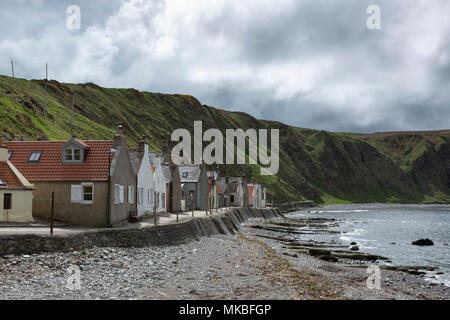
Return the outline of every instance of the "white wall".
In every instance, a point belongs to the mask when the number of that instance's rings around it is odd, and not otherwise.
[[[17,222],[33,222],[34,220],[32,216],[32,208],[33,190],[0,190],[0,221]],[[4,193],[12,193],[12,205],[10,210],[3,210]]]
[[[146,143],[144,149],[144,154],[139,170],[137,180],[138,184],[137,189],[137,208],[138,216],[149,215],[153,213],[153,199],[152,195],[154,191],[154,179],[148,153],[149,149]],[[140,193],[142,196],[141,198]]]
[[[156,157],[154,165],[155,166],[154,183],[154,188],[157,193],[157,195],[159,198],[157,210],[157,212],[160,212],[167,211],[166,206],[166,185],[161,164],[161,159]]]

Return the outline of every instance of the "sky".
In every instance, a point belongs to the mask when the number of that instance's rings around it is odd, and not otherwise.
[[[94,0],[14,0],[0,3],[0,74],[11,75],[11,60],[14,60],[15,76],[28,79],[41,79],[45,77],[45,63],[49,63],[49,78],[62,82],[81,83],[92,82],[104,87],[131,88],[153,92],[191,94],[204,104],[228,110],[246,112],[260,119],[275,120],[301,127],[327,130],[368,133],[382,131],[450,129],[450,0],[221,0]],[[373,14],[366,9],[373,4],[380,8],[380,29],[369,29],[366,22]],[[80,29],[74,28],[74,13],[66,11],[71,4],[80,7]]]

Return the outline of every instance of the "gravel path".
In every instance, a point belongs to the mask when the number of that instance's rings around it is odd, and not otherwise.
[[[428,287],[417,278],[400,272],[387,272],[382,275],[392,283],[388,285],[383,284],[382,290],[368,290],[365,286],[365,270],[342,266],[303,255],[296,257],[284,256],[280,250],[267,239],[263,242],[253,237],[246,229],[244,235],[230,236],[216,236],[177,246],[141,248],[97,248],[79,252],[8,256],[0,258],[0,299],[384,299],[449,298],[448,291],[440,291],[433,287]],[[80,288],[67,288],[70,275],[67,270],[71,266],[78,266],[80,270]],[[417,284],[417,288],[412,288],[411,284]]]

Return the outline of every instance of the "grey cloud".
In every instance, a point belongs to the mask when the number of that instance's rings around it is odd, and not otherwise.
[[[86,1],[49,1],[17,0],[0,5],[0,30],[11,30],[0,35],[0,74],[10,74],[9,59],[15,58],[19,75],[29,78],[42,77],[42,63],[50,62],[51,73],[57,80],[69,82],[92,82],[111,87],[134,87],[140,90],[192,94],[205,104],[232,110],[240,110],[261,118],[280,121],[297,126],[337,131],[369,132],[386,130],[441,129],[450,127],[449,89],[450,81],[450,23],[445,13],[450,11],[450,4],[444,0],[425,4],[421,1],[353,0],[265,1],[222,1],[190,2],[174,0],[168,1]],[[78,4],[82,10],[82,30],[74,32],[65,29],[65,10],[69,4]],[[373,4],[380,4],[382,15],[382,30],[371,31],[366,28],[366,7]]]

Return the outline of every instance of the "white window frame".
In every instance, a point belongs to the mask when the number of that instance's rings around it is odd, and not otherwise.
[[[138,190],[138,204],[143,204],[144,202],[143,197],[144,199],[144,189],[143,187],[139,187]]]
[[[82,162],[83,153],[81,148],[65,148],[63,154],[63,158],[64,162],[73,162],[75,163]],[[79,153],[80,159],[75,159],[75,150],[79,150],[80,154]],[[69,149],[70,151],[70,157],[72,158],[68,159],[66,157],[66,153]]]
[[[127,187],[128,191],[128,202],[129,204],[133,204],[134,202],[134,187],[135,186],[131,185]]]
[[[82,183],[81,186],[81,203],[84,204],[93,204],[94,198],[94,183]],[[85,194],[84,189],[86,187],[92,187],[92,200],[85,200],[84,197]]]
[[[115,184],[114,187],[114,204],[119,204],[120,202],[120,186],[119,184]]]
[[[124,199],[124,186],[120,185],[119,186],[119,203],[122,204],[125,202]]]
[[[81,185],[71,185],[71,203],[82,203],[82,195],[83,197],[82,187]]]

